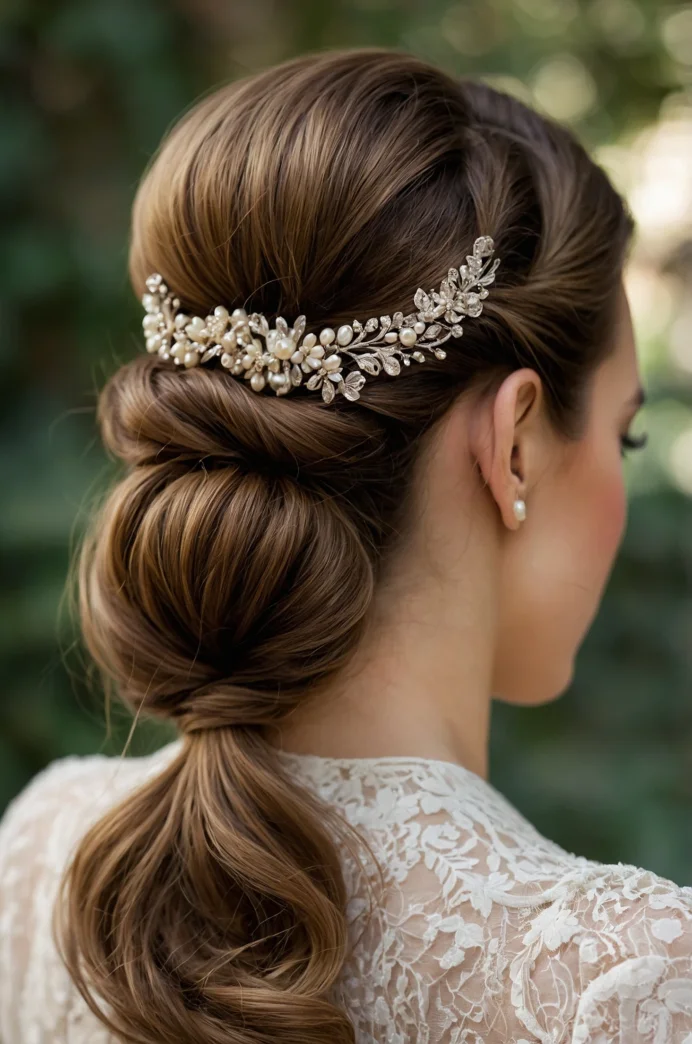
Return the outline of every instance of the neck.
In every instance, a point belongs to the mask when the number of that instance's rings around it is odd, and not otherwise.
[[[467,575],[462,586],[448,571],[442,584],[429,583],[415,590],[389,592],[386,611],[376,612],[353,659],[337,681],[321,688],[282,725],[279,742],[283,749],[332,757],[418,756],[456,762],[485,778],[487,774],[492,673],[493,608],[491,599],[479,598],[476,593],[484,588]]]

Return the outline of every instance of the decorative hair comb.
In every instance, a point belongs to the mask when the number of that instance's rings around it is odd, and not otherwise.
[[[440,360],[447,353],[439,346],[452,337],[461,337],[463,316],[479,316],[500,259],[490,262],[495,244],[489,235],[475,239],[472,255],[466,256],[466,264],[449,270],[438,291],[417,290],[413,299],[417,311],[404,316],[402,312],[341,326],[336,330],[326,327],[318,333],[304,334],[307,318],[299,316],[292,327],[280,316],[272,328],[263,314],[219,306],[205,318],[180,313],[180,300],[169,291],[160,274],[153,274],[146,280],[147,291],[141,299],[146,312],[143,322],[147,350],[188,369],[220,357],[221,366],[247,381],[256,393],[268,386],[281,396],[305,381],[308,390],[320,390],[325,403],[330,403],[339,391],[349,400],[358,400],[367,375],[376,376],[383,371],[393,377],[413,360],[425,362],[424,348]],[[343,376],[344,355],[355,361],[357,368]]]

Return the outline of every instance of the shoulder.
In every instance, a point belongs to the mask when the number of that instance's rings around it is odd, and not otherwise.
[[[72,846],[89,827],[113,805],[159,770],[179,748],[179,740],[148,755],[135,757],[106,756],[101,754],[68,756],[58,759],[39,772],[9,804],[0,820],[0,893],[6,894],[8,879],[13,880],[12,867],[20,866],[23,874],[39,869],[60,869]]]
[[[452,1042],[461,1025],[470,1026],[485,1044],[515,1041],[549,1041],[561,1044],[692,1044],[692,890],[638,867],[621,864],[604,865],[570,853],[545,838],[488,783],[453,765],[412,763],[382,765],[372,771],[340,772],[329,785],[330,797],[351,808],[350,821],[365,828],[385,877],[385,893],[377,913],[379,941],[361,929],[379,965],[368,970],[369,954],[360,950],[357,969],[374,983],[385,961],[387,986],[381,995],[396,1023],[397,1011],[409,1011],[407,996],[396,994],[400,984],[415,984],[424,1023],[433,1011],[440,1030],[429,1039],[437,1044]]]
[[[506,1039],[491,1030],[492,1025],[512,1026],[516,1038],[591,1044],[613,1041],[628,1044],[692,1044],[692,890],[642,868],[625,864],[601,864],[570,853],[541,836],[504,798],[482,781],[473,782],[446,804],[447,837],[457,841],[447,858],[456,863],[438,914],[429,920],[429,952],[448,968],[443,981],[456,997],[469,997],[468,983],[475,978],[488,1024],[487,1043]],[[427,865],[438,868],[444,861],[445,830],[426,838]],[[465,1015],[478,1017],[479,1011],[468,1008]]]
[[[60,879],[80,838],[97,819],[155,772],[175,750],[177,744],[173,744],[145,757],[120,758],[102,755],[72,756],[58,759],[39,772],[10,803],[0,821],[0,1040],[64,1040],[56,1028],[67,1011],[70,986],[52,940],[52,910]],[[87,1039],[100,1043],[98,1027],[93,1027],[94,1036]]]
[[[692,890],[636,866],[593,864],[591,868],[557,882],[551,896],[519,921],[513,963],[512,996],[517,1014],[525,1026],[548,1024],[551,1009],[572,1044],[593,1044],[608,1040],[639,1044],[680,1044],[692,1040]]]
[[[100,754],[67,756],[56,760],[39,772],[9,804],[0,820],[0,868],[14,852],[25,850],[33,832],[40,830],[44,855],[57,854],[56,843],[60,840],[59,848],[66,848],[75,835],[84,832],[90,823],[159,768],[177,747],[177,742],[148,755],[136,757],[105,756]],[[56,839],[52,845],[50,839],[54,834]]]
[[[517,1040],[546,1040],[575,1044],[602,1044],[606,1041],[634,1044],[692,1044],[692,890],[642,868],[624,864],[600,864],[565,851],[543,837],[500,797],[487,791],[464,802],[469,822],[461,824],[460,810],[450,807],[451,835],[462,845],[445,856],[439,850],[444,831],[426,843],[427,865],[436,868],[455,862],[453,873],[437,872],[445,897],[428,922],[429,956],[445,970],[443,990],[457,999],[469,997],[468,983],[476,980],[489,1044],[506,1038],[493,1033],[492,1025],[511,1026]],[[478,1018],[480,1010],[469,1005],[463,1016]]]

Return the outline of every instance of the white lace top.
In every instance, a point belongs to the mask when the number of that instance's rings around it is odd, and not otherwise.
[[[458,765],[420,758],[334,759],[283,754],[296,776],[364,833],[385,873],[385,893],[368,917],[368,866],[359,869],[350,854],[342,852],[354,945],[340,981],[337,998],[350,1015],[361,1044],[692,1044],[692,891],[631,865],[602,865],[571,855],[542,837],[491,785]],[[0,1040],[6,1044],[103,1044],[113,1041],[79,998],[57,957],[50,936],[50,914],[58,880],[77,838],[106,808],[176,753],[180,740],[150,756],[123,760],[101,756],[62,758],[40,773],[13,802],[0,825]]]

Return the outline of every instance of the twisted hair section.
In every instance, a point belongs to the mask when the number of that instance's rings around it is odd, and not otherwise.
[[[338,847],[341,824],[285,773],[271,742],[273,729],[347,667],[370,621],[382,578],[403,549],[416,514],[415,479],[430,433],[460,395],[492,389],[511,370],[530,365],[543,377],[551,420],[565,438],[577,438],[584,420],[584,387],[609,348],[618,285],[633,223],[606,176],[567,131],[486,84],[451,78],[411,56],[374,49],[304,57],[214,92],[187,113],[163,143],[142,180],[133,209],[130,273],[138,296],[149,273],[159,270],[189,311],[201,314],[220,303],[290,318],[304,312],[316,328],[408,308],[415,288],[438,285],[447,269],[461,262],[478,234],[491,234],[503,263],[481,316],[466,323],[463,338],[449,342],[446,358],[368,382],[357,403],[324,404],[298,389],[287,399],[257,395],[224,370],[181,370],[145,353],[115,372],[101,394],[98,414],[105,445],[123,463],[123,475],[98,513],[82,549],[79,574],[82,627],[89,651],[133,712],[174,721],[185,736],[178,757],[86,832],[65,878],[55,931],[69,970],[83,996],[119,1039],[144,1044],[256,1044],[352,1042],[353,1029],[331,998],[351,945]]]

